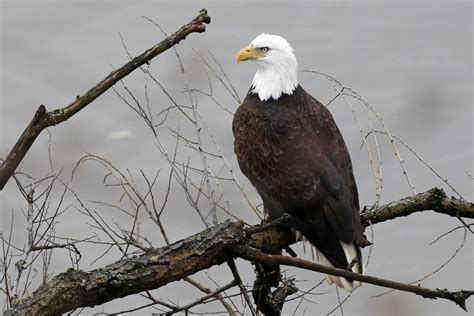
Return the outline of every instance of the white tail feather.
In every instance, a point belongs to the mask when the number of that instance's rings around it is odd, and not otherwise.
[[[354,244],[348,244],[341,242],[340,243],[346,256],[346,261],[350,264],[355,260],[356,260],[355,264],[352,264],[351,269],[351,271],[356,273],[363,274],[365,269],[364,264],[363,262],[359,262],[358,254],[358,250]],[[363,284],[359,281],[354,281],[352,282],[353,288],[355,288],[360,286]]]
[[[326,275],[326,281],[330,284],[334,284],[338,287],[343,288],[351,292],[356,288],[362,285],[362,283],[358,281],[349,282],[346,278],[330,275]],[[358,250],[354,244],[348,244],[340,242],[346,257],[347,261],[350,265],[353,260],[358,260]],[[328,260],[324,254],[317,249],[317,248],[310,244],[315,254],[313,257],[317,262],[325,266],[334,267],[334,265]],[[351,266],[351,271],[356,273],[363,274],[365,269],[363,262],[357,262]],[[292,230],[296,237],[296,240],[302,240],[306,244],[307,240],[299,231],[292,229]]]

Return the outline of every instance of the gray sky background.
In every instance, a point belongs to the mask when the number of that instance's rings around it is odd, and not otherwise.
[[[212,20],[205,33],[191,35],[178,46],[191,87],[206,90],[208,84],[195,50],[212,62],[208,49],[219,60],[240,96],[244,97],[255,71],[253,63],[235,64],[236,53],[261,32],[283,35],[292,44],[302,69],[313,69],[332,75],[364,96],[375,108],[393,133],[406,141],[465,197],[473,200],[473,60],[473,6],[471,1],[230,1],[225,4],[219,1],[113,1],[5,1],[1,2],[1,68],[0,157],[5,157],[41,103],[50,110],[66,105],[128,59],[118,36],[120,32],[133,56],[160,41],[164,37],[154,26],[141,17],[145,15],[156,21],[169,33],[193,18],[202,7],[206,8]],[[103,156],[123,170],[128,169],[137,178],[141,168],[150,176],[163,168],[156,194],[161,195],[166,185],[167,165],[161,158],[152,135],[141,120],[110,90],[69,121],[50,129],[54,170],[63,169],[62,177],[66,182],[78,159],[87,152]],[[460,229],[432,246],[427,245],[441,234],[459,225],[457,220],[428,212],[374,226],[374,245],[367,274],[410,283],[434,270],[450,258],[463,240],[463,233]],[[428,300],[406,293],[393,293],[377,298],[370,298],[384,290],[367,284],[355,292],[344,305],[344,315],[466,315],[450,302]],[[362,205],[370,205],[374,199],[374,187],[366,152],[360,148],[361,140],[358,128],[347,105],[339,99],[330,108],[346,139],[354,164]],[[474,288],[474,260],[472,236],[468,235],[464,246],[454,259],[437,274],[421,282],[423,286],[456,290]],[[173,191],[164,219],[173,242],[203,229],[203,225],[185,200],[177,185],[173,183]],[[118,203],[120,193],[102,186],[104,169],[91,162],[82,166],[71,186],[85,200],[98,200]],[[200,97],[199,108],[234,169],[238,170],[232,148],[231,117],[207,98]],[[380,137],[384,174],[383,203],[406,196],[411,193],[387,139]],[[11,181],[0,194],[2,231],[9,231],[12,209],[15,214],[14,240],[20,245],[26,243],[26,226],[21,212],[26,206],[15,185]],[[185,82],[179,72],[174,54],[170,51],[152,61],[151,71],[177,101],[186,103]],[[49,173],[48,134],[44,132],[33,145],[20,169],[38,178]],[[408,172],[418,192],[437,186],[445,188],[450,196],[454,194],[408,151],[401,148]],[[336,292],[324,283],[317,291],[330,294],[307,296],[311,301],[303,301],[295,314],[326,314],[337,305]],[[324,77],[301,72],[299,81],[305,89],[325,104],[335,95],[331,84]],[[75,237],[88,235],[87,219],[72,208],[59,218],[58,234]],[[199,292],[179,281],[155,292],[157,296],[185,304],[200,296]],[[252,223],[258,222],[234,186],[224,183],[236,215]],[[132,297],[114,301],[98,308],[85,310],[84,314],[101,311],[114,312],[140,304],[143,299]],[[301,290],[308,289],[321,280],[321,275],[288,268],[287,276],[294,275]],[[150,84],[150,99],[154,114],[170,104],[156,85]],[[126,79],[127,86],[144,102],[144,76],[138,72]],[[216,97],[233,111],[238,106],[214,77],[212,84]],[[167,119],[167,126],[182,129],[183,134],[192,136],[192,130],[180,114],[174,113]],[[142,230],[157,247],[163,245],[156,227],[146,223],[145,218]],[[231,277],[225,267],[217,267],[208,273],[223,286]],[[69,259],[58,250],[53,261],[54,272],[59,273],[68,267]],[[112,253],[92,266],[86,259],[80,268],[89,270],[118,260],[118,253]],[[110,209],[101,209],[104,216],[126,226],[128,219]],[[171,151],[174,141],[166,126],[160,129],[160,139]],[[361,104],[353,103],[363,127],[367,128],[367,113]],[[247,283],[253,282],[252,268],[244,262],[238,262]],[[239,170],[238,175],[256,205],[260,200]],[[284,315],[292,314],[300,301],[295,300],[285,305]],[[196,310],[208,311],[223,310],[220,305],[210,304]],[[196,277],[210,287],[215,287],[202,272]],[[180,159],[184,161],[193,153],[182,149]],[[474,304],[471,298],[467,307],[473,311]],[[195,153],[190,162],[200,162]],[[84,253],[96,251],[85,246]],[[76,203],[70,195],[66,203]],[[225,214],[219,214],[220,221],[226,219]]]

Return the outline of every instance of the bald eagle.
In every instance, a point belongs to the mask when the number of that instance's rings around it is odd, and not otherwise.
[[[257,70],[248,93],[236,112],[233,120],[234,148],[241,170],[255,187],[263,201],[265,210],[270,219],[275,219],[286,213],[292,214],[292,220],[287,224],[295,234],[301,235],[316,248],[316,259],[322,264],[350,270],[357,273],[364,273],[364,268],[360,247],[365,240],[359,214],[359,204],[357,188],[353,173],[350,157],[342,136],[330,112],[298,84],[297,78],[298,64],[292,48],[284,37],[262,33],[238,53],[237,62],[251,60],[256,62]],[[361,284],[355,281],[328,275],[326,280],[350,291]]]

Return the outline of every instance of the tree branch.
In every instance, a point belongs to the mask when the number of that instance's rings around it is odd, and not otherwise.
[[[9,154],[3,162],[0,168],[0,190],[2,190],[32,145],[39,134],[46,128],[60,123],[67,120],[96,99],[116,83],[144,64],[149,63],[152,59],[178,43],[192,33],[200,33],[205,32],[205,24],[210,24],[210,18],[207,14],[206,10],[202,9],[199,14],[193,20],[165,39],[158,44],[150,48],[121,67],[111,72],[108,76],[98,83],[83,95],[76,98],[77,99],[65,107],[48,112],[44,105],[40,105],[35,114],[32,120],[28,125]]]
[[[235,281],[237,284],[244,298],[247,303],[251,312],[252,316],[256,316],[257,314],[248,295],[247,291],[243,283],[239,274],[233,258],[227,261],[227,263],[229,267],[230,268]]]
[[[138,257],[124,259],[105,267],[88,272],[73,270],[71,269],[57,276],[34,292],[32,296],[23,300],[5,315],[24,314],[55,315],[81,307],[94,306],[118,298],[148,290],[155,289],[174,281],[180,280],[197,272],[228,261],[234,255],[256,263],[272,266],[283,264],[348,278],[376,285],[414,293],[429,298],[440,298],[449,299],[465,309],[465,300],[474,293],[469,291],[450,292],[446,290],[434,290],[358,274],[349,271],[324,266],[308,261],[274,254],[296,241],[291,231],[276,227],[271,223],[245,229],[243,223],[226,221],[171,245],[150,251]],[[466,217],[472,217],[472,203],[447,198],[440,189],[433,189],[427,192],[395,202],[390,203],[373,212],[364,213],[361,218],[366,222],[370,220],[376,223],[428,209],[434,209],[438,212],[455,216],[459,213]],[[438,197],[432,202],[433,195]],[[264,227],[269,230],[262,231]]]
[[[297,267],[318,272],[347,278],[384,287],[390,288],[402,291],[414,293],[423,297],[434,299],[441,298],[450,300],[454,302],[466,311],[465,300],[474,294],[474,291],[467,291],[463,290],[455,292],[451,292],[445,289],[430,289],[408,284],[401,283],[366,275],[363,275],[347,270],[326,266],[305,260],[286,256],[266,254],[259,250],[245,245],[233,245],[229,247],[236,256],[252,262],[256,262],[264,264],[277,264]]]
[[[470,202],[454,197],[449,198],[443,190],[439,188],[434,188],[422,193],[421,193],[396,201],[387,204],[379,207],[373,211],[367,212],[361,214],[361,219],[364,226],[368,226],[371,222],[373,224],[382,222],[400,217],[409,215],[416,212],[421,212],[431,210],[435,212],[457,217],[474,218],[474,204]]]
[[[173,309],[172,311],[164,314],[168,316],[181,311],[187,311],[193,307],[197,305],[201,304],[211,298],[216,297],[227,290],[237,285],[237,281],[233,280],[228,284],[200,298],[195,301],[184,306]]]
[[[60,274],[34,292],[32,296],[22,301],[4,315],[57,315],[81,307],[92,307],[118,298],[148,290],[155,289],[172,282],[180,280],[197,272],[225,262],[230,257],[225,250],[230,244],[244,241],[243,223],[226,221],[197,234],[175,243],[146,253],[138,257],[123,259],[105,267],[87,272],[70,269]]]
[[[224,307],[230,316],[237,316],[236,312],[219,292],[218,294],[215,294],[216,299],[220,301],[220,302]],[[209,295],[210,294],[214,292],[215,292],[208,288],[207,288],[198,282],[194,280],[189,277],[186,277],[182,279],[184,280],[197,288],[201,291]]]

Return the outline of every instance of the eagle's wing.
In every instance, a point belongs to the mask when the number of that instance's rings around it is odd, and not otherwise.
[[[329,206],[325,208],[325,215],[341,241],[346,243],[350,243],[354,241],[359,244],[363,235],[359,214],[359,204],[357,187],[353,173],[352,163],[345,143],[341,134],[330,112],[315,99],[308,94],[306,94],[308,100],[310,119],[312,123],[311,132],[312,136],[310,142],[319,145],[324,151],[321,158],[312,158],[315,164],[319,165],[323,168],[322,181],[322,186],[319,190],[327,190],[328,194],[325,199]]]
[[[286,111],[278,110],[279,104],[270,106],[263,110],[244,103],[235,114],[233,128],[235,139],[235,149],[241,169],[258,190],[271,217],[277,217],[284,212],[289,212],[295,216],[295,221],[291,226],[300,231],[320,250],[328,256],[336,266],[343,267],[346,260],[338,240],[348,243],[358,242],[362,235],[362,230],[358,213],[359,209],[357,191],[349,155],[341,135],[329,111],[316,100],[305,92],[290,99],[293,104],[286,104]]]

